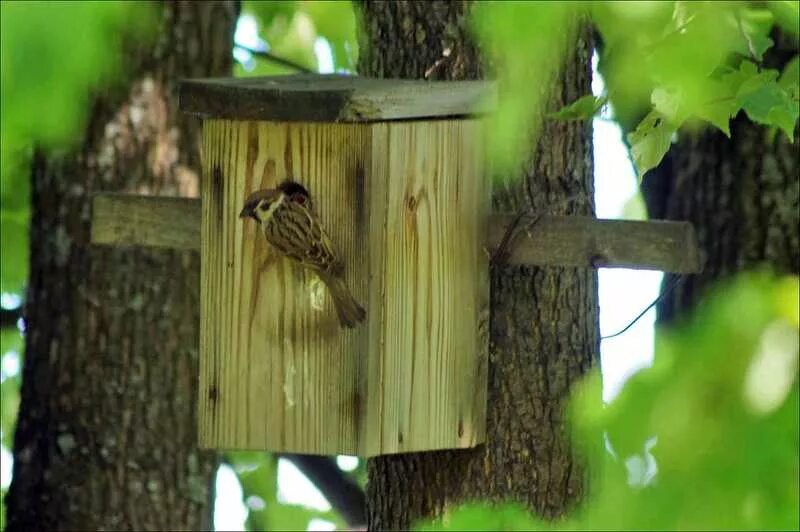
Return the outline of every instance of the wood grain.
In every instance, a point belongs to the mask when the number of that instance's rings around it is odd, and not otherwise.
[[[480,361],[488,349],[474,330],[488,302],[488,259],[482,251],[489,195],[480,178],[482,166],[472,121],[411,122],[394,124],[341,124],[210,121],[204,123],[204,176],[202,188],[201,283],[200,445],[225,449],[257,449],[310,454],[355,454],[364,456],[405,451],[472,446],[482,441],[486,401],[477,400],[487,383]],[[315,199],[315,206],[346,266],[346,283],[367,308],[367,323],[352,330],[340,329],[326,290],[314,276],[273,252],[253,222],[237,218],[244,199],[253,190],[273,186],[287,175],[303,183]]]
[[[520,232],[510,249],[509,264],[647,269],[678,273],[697,273],[702,269],[700,252],[693,227],[690,223],[658,220],[645,222],[635,221],[594,219],[588,217],[544,216],[529,230]],[[190,249],[200,249],[200,200],[195,200],[113,194],[100,194],[95,197],[92,227],[92,243],[108,245],[136,245]],[[502,239],[506,229],[514,217],[510,215],[490,215],[486,249],[494,250]]]
[[[115,193],[101,193],[93,197],[92,208],[91,241],[96,244],[124,246],[139,245],[164,248],[200,250],[201,205],[199,199],[156,196],[143,196]]]
[[[358,454],[361,398],[357,391],[367,338],[365,327],[341,331],[327,292],[315,277],[273,252],[253,221],[237,218],[245,197],[254,190],[273,186],[288,175],[298,178],[317,197],[316,208],[345,262],[347,284],[361,302],[367,299],[368,264],[358,258],[357,234],[367,223],[351,208],[360,192],[356,176],[368,153],[363,128],[354,125],[257,123],[213,120],[204,123],[204,160],[201,295],[202,299],[201,358],[200,444],[205,447],[229,449],[264,449],[313,454]]]
[[[487,337],[478,333],[480,317],[489,312],[488,257],[482,250],[490,201],[488,182],[484,179],[479,120],[375,124],[372,128],[372,165],[369,173],[371,216],[369,247],[371,268],[369,342],[366,379],[367,397],[363,448],[371,455],[448,448],[472,447],[485,439],[485,412]]]
[[[532,225],[520,229],[512,243],[508,260],[509,264],[531,264],[543,266],[588,267],[598,268],[605,267],[658,270],[677,273],[696,273],[702,269],[700,253],[694,229],[690,223],[657,220],[639,221],[598,219],[582,216],[543,216]],[[489,247],[494,250],[502,240],[507,229],[516,216],[506,215],[493,215],[489,230]]]
[[[297,122],[368,122],[386,120],[473,116],[488,113],[495,107],[496,95],[494,84],[486,81],[451,81],[443,82],[393,79],[376,79],[338,75],[299,74],[287,76],[201,79],[185,80],[180,85],[180,103],[182,111],[205,118],[227,118],[241,120],[267,120]]]

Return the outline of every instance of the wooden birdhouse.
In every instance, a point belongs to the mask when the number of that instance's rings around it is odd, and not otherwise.
[[[337,76],[294,76],[277,78],[193,80],[181,86],[181,109],[203,117],[202,205],[197,199],[100,193],[93,200],[91,242],[97,245],[158,247],[201,252],[201,299],[199,405],[199,444],[205,448],[266,450],[297,453],[371,455],[473,446],[485,440],[489,251],[495,268],[507,264],[592,268],[621,267],[694,274],[702,269],[702,257],[690,222],[609,220],[531,212],[489,214],[489,186],[484,164],[481,115],[492,106],[492,86],[481,82],[436,82],[366,79]],[[366,309],[366,321],[352,329],[341,329],[327,289],[315,276],[270,247],[254,221],[238,218],[247,196],[254,191],[273,187],[289,177],[309,190],[314,210],[342,260],[344,281]]]
[[[484,441],[487,379],[488,257],[485,249],[490,190],[484,166],[481,113],[489,103],[489,85],[481,82],[427,82],[367,79],[339,76],[291,76],[274,78],[191,80],[181,86],[181,108],[203,118],[199,439],[201,447],[221,449],[256,449],[295,453],[371,455],[473,446]],[[352,329],[341,329],[327,289],[314,274],[285,258],[267,243],[255,221],[238,218],[246,197],[255,190],[274,187],[288,177],[308,188],[316,212],[343,261],[345,283],[366,309],[366,321]]]

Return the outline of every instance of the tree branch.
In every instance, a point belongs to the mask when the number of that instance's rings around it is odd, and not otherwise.
[[[364,491],[347,475],[342,471],[331,457],[295,454],[280,454],[279,457],[287,459],[292,463],[317,487],[333,508],[337,510],[351,528],[362,528],[366,526],[366,503]]]
[[[316,73],[316,71],[304,66],[300,64],[273,54],[267,51],[257,50],[237,44],[234,46],[250,53],[254,56],[262,58],[283,66],[297,70],[306,73]]]

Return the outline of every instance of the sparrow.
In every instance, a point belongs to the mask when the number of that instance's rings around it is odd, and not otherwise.
[[[320,280],[328,287],[341,327],[352,328],[366,318],[366,312],[353,296],[343,280],[343,267],[336,254],[330,238],[322,226],[313,208],[313,204],[309,192],[300,184],[291,180],[285,180],[273,189],[263,189],[254,192],[247,197],[240,215],[242,219],[251,218],[259,223],[267,242],[283,255],[317,274]]]

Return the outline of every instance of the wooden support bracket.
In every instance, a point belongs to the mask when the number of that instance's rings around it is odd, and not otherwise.
[[[508,264],[546,266],[585,267],[609,267],[657,270],[674,273],[698,273],[701,269],[700,253],[693,227],[689,222],[607,220],[581,216],[544,216],[530,228],[528,236],[517,238],[509,251]],[[99,194],[94,197],[91,240],[94,244],[124,246],[135,245],[188,250],[200,250],[201,210],[200,199],[192,199],[116,194]],[[498,246],[514,216],[497,214],[491,216],[487,246],[488,253]]]

